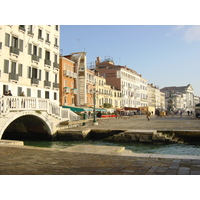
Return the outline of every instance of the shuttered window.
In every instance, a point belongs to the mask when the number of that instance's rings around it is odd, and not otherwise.
[[[31,97],[31,89],[29,88],[27,88],[27,96],[30,97]]]
[[[29,43],[28,46],[28,54],[31,55],[32,51],[32,44]]]
[[[19,49],[22,53],[23,51],[23,40],[20,39],[19,42]]]
[[[42,58],[42,48],[39,48],[39,58]]]
[[[28,73],[27,77],[30,78],[32,77],[32,74],[31,67],[28,66]]]
[[[11,67],[11,73],[16,74],[16,62],[12,62]]]
[[[22,64],[18,64],[18,75],[22,77],[22,73],[23,65]]]
[[[9,47],[10,45],[10,35],[6,33],[5,34],[5,46]]]
[[[9,60],[4,60],[4,73],[8,73],[9,71]]]

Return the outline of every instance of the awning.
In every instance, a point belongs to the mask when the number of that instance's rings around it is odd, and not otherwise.
[[[140,108],[127,107],[124,107],[125,110],[140,110]]]
[[[95,108],[96,111],[107,112],[107,110],[102,108]]]
[[[93,111],[93,109],[92,108],[80,107],[66,106],[61,106],[64,108],[69,108],[71,111],[76,112],[80,112],[89,111]]]

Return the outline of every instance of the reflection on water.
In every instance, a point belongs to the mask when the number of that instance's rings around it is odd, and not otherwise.
[[[126,148],[126,150],[130,150],[136,153],[141,153],[162,154],[183,155],[200,155],[200,145],[177,144],[156,144],[136,143],[116,143],[97,141],[88,140],[86,141],[24,141],[24,145],[30,146],[43,147],[52,148],[56,148],[60,149],[65,148],[76,145],[97,145],[118,146],[122,146]]]

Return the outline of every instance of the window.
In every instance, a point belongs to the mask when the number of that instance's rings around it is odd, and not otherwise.
[[[58,25],[55,25],[55,28],[58,32]]]
[[[19,51],[23,52],[23,40],[20,39],[19,42]]]
[[[25,25],[19,25],[19,29],[23,31],[25,31]]]
[[[34,45],[33,48],[33,55],[37,55],[37,46]]]
[[[9,71],[9,60],[4,60],[4,73],[8,73]]]
[[[29,25],[28,28],[28,33],[31,34],[33,33],[33,25]]]
[[[17,92],[18,96],[22,93],[22,87],[18,87],[18,94]]]
[[[22,64],[18,64],[18,75],[22,77],[22,73],[23,65]]]
[[[45,98],[48,99],[49,99],[49,92],[47,91],[45,91]]]
[[[42,48],[39,48],[39,58],[42,58]]]
[[[27,96],[30,97],[31,97],[31,89],[29,88],[27,88]]]
[[[48,81],[49,81],[49,72],[46,71],[45,74],[45,80]]]
[[[37,93],[37,97],[40,98],[41,98],[41,90],[38,90]]]
[[[38,39],[43,40],[42,35],[42,30],[40,29],[38,29]]]
[[[10,35],[6,33],[5,34],[5,46],[9,47],[10,45]]]
[[[7,90],[8,92],[8,85],[3,85],[3,93],[4,95]]]
[[[58,93],[54,92],[54,100],[57,100],[57,94]]]
[[[51,52],[47,51],[45,53],[45,58],[46,60],[50,60],[50,53]]]
[[[31,55],[32,53],[32,44],[30,42],[28,45],[28,54]]]
[[[0,51],[2,48],[2,42],[0,42]]]
[[[41,70],[34,68],[28,66],[28,78],[34,78],[40,80],[41,80]]]
[[[12,46],[18,48],[18,38],[17,38],[13,36],[12,39]]]
[[[49,43],[50,43],[50,36],[48,32],[46,35],[46,42]]]

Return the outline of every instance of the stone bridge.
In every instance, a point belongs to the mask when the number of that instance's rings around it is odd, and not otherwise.
[[[34,138],[41,139],[52,138],[56,134],[57,130],[62,130],[62,122],[68,120],[68,121],[79,120],[79,116],[77,115],[69,109],[63,108],[52,102],[46,99],[27,97],[4,96],[0,98],[0,139],[19,139],[23,138],[27,139]]]

